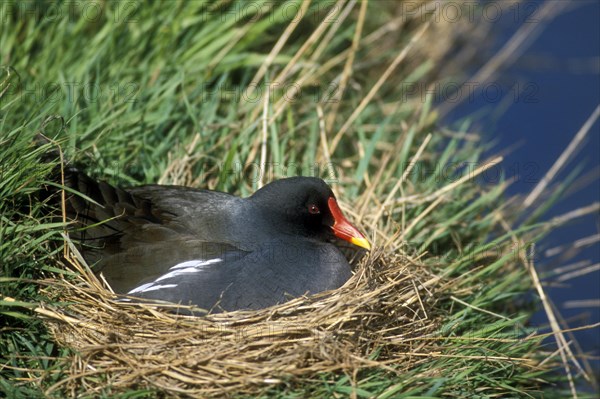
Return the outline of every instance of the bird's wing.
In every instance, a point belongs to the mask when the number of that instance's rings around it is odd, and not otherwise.
[[[145,226],[163,226],[163,230],[152,230],[155,234],[175,232],[193,233],[198,238],[212,239],[211,234],[203,222],[209,222],[213,219],[223,219],[224,210],[231,202],[239,199],[225,193],[175,186],[148,185],[125,189],[114,186],[102,181],[96,181],[77,169],[72,168],[66,174],[66,185],[84,195],[73,194],[69,196],[67,207],[68,214],[81,228],[80,239],[89,241],[100,240],[104,244],[123,234],[132,234],[133,238],[136,233],[146,236]],[[159,234],[158,239],[162,239]]]
[[[65,184],[84,195],[70,194],[67,203],[67,215],[75,223],[70,235],[79,242],[82,254],[96,272],[102,272],[115,292],[124,293],[141,283],[149,281],[165,273],[172,267],[187,260],[200,259],[207,261],[221,257],[223,253],[239,251],[239,245],[231,240],[227,241],[222,231],[227,222],[227,213],[216,207],[228,205],[226,201],[237,198],[223,193],[180,187],[155,185],[124,189],[93,179],[75,168],[67,170]]]
[[[154,242],[149,245],[137,242],[117,253],[104,256],[101,262],[101,272],[113,290],[118,293],[125,293],[138,286],[153,281],[162,276],[167,275],[175,268],[190,261],[196,262],[200,265],[212,265],[221,266],[225,260],[229,261],[239,259],[248,253],[230,244],[209,242],[198,240],[190,236],[176,236],[163,240]]]
[[[153,278],[130,289],[126,294],[136,298],[166,301],[186,305],[193,304],[208,310],[215,308],[219,309],[221,301],[224,295],[229,303],[232,294],[229,290],[236,277],[244,267],[244,259],[248,257],[248,252],[239,250],[231,250],[220,253],[220,256],[190,258],[171,267],[165,272]]]
[[[130,290],[129,295],[145,299],[152,299],[188,305],[192,304],[214,312],[244,309],[259,309],[282,303],[291,298],[336,288],[342,285],[351,275],[350,268],[346,260],[336,248],[328,244],[315,245],[309,242],[297,241],[291,244],[283,239],[264,243],[259,250],[248,252],[235,251],[226,253],[223,258],[208,261],[201,259],[187,261],[177,265],[164,274],[147,283]]]

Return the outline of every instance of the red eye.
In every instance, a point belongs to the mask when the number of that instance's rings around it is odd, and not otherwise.
[[[308,210],[310,214],[319,214],[320,212],[319,208],[314,204],[310,204],[312,205],[309,205]]]

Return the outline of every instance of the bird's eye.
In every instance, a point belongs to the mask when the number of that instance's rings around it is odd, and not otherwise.
[[[320,211],[317,205],[313,204],[312,204],[308,206],[308,210],[310,214],[319,214],[320,212]]]

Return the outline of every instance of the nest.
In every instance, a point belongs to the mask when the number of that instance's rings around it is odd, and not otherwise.
[[[58,383],[47,391],[48,396],[56,390],[98,395],[104,384],[98,384],[98,375],[107,379],[105,384],[118,391],[148,387],[171,395],[213,396],[231,393],[257,394],[274,385],[284,384],[291,385],[324,372],[345,373],[352,378],[361,369],[376,367],[398,373],[436,352],[436,340],[430,336],[439,328],[438,320],[428,317],[428,311],[443,291],[443,281],[422,266],[401,256],[386,254],[380,251],[361,259],[352,278],[342,288],[313,296],[294,299],[286,303],[258,311],[240,311],[197,317],[175,315],[168,307],[149,304],[121,303],[86,266],[75,257],[66,258],[79,272],[74,281],[57,280],[47,281],[49,289],[70,305],[63,307],[40,307],[36,311],[44,317],[56,341],[62,345],[75,349],[69,372],[71,377]]]

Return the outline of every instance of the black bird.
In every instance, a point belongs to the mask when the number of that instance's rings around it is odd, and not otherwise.
[[[96,181],[73,167],[65,173],[65,185],[82,193],[85,197],[73,194],[68,197],[67,212],[75,227],[71,234],[80,244],[81,252],[94,271],[102,274],[115,292],[144,299],[161,300],[187,305],[192,304],[212,312],[265,308],[305,294],[312,294],[341,287],[351,276],[351,267],[337,247],[330,242],[335,236],[368,250],[370,245],[363,235],[344,217],[330,188],[322,179],[310,177],[295,177],[278,180],[266,185],[247,198],[240,198],[226,193],[178,186],[150,185],[124,189]]]

